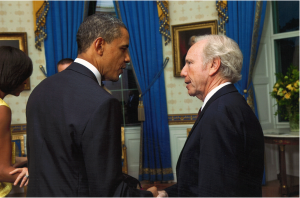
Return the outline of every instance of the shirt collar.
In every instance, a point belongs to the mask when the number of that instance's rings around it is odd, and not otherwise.
[[[201,108],[202,111],[204,107],[209,99],[220,89],[225,86],[229,84],[233,84],[230,82],[226,82],[224,83],[219,85],[209,92],[205,98],[203,104]]]
[[[96,69],[96,67],[87,61],[83,59],[79,58],[77,58],[73,61],[80,64],[84,66],[90,70],[95,76],[100,86],[101,86],[101,76],[100,72]]]

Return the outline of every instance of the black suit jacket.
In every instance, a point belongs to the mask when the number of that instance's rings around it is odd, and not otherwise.
[[[263,133],[260,124],[255,115],[240,93],[239,94],[234,85],[230,84],[225,86],[216,92],[209,100],[197,119],[189,135],[178,160],[176,169],[177,177],[177,184],[165,189],[169,196],[190,197],[222,197],[226,196],[235,197],[246,196],[250,197],[255,196],[262,196],[261,188],[264,165],[264,146]]]
[[[89,69],[77,63],[72,63],[67,69],[44,80],[34,89],[28,100],[26,113],[27,119],[27,135],[28,161],[30,176],[30,181],[27,196],[31,197],[38,196],[56,197],[69,196],[73,197],[80,196],[103,196],[107,197],[116,195],[121,196],[152,196],[151,192],[138,190],[130,187],[123,182],[123,178],[121,164],[121,107],[118,100],[113,97],[108,93],[99,85],[95,76]]]

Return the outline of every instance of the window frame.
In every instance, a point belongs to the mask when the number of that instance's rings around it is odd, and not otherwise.
[[[279,18],[278,17],[273,15],[273,11],[274,5],[272,0],[271,2],[267,2],[267,3],[271,3],[271,5],[267,7],[266,14],[270,14],[270,20],[268,24],[269,27],[271,31],[270,34],[270,42],[271,52],[270,56],[272,62],[271,64],[272,68],[270,68],[271,82],[272,88],[275,83],[276,83],[277,80],[275,74],[278,70],[279,69],[276,63],[277,61],[276,59],[280,57],[276,57],[276,51],[275,44],[276,40],[298,37],[300,38],[299,35],[300,31],[299,30],[295,31],[280,33],[274,33],[274,21],[275,17]],[[275,122],[276,128],[288,128],[289,126],[289,122],[287,121],[279,121],[279,117],[277,116],[276,115]],[[274,108],[274,112],[278,110],[278,105],[276,105],[271,108]],[[270,104],[276,104],[276,100],[272,97],[272,103]],[[266,15],[265,18],[267,17]]]

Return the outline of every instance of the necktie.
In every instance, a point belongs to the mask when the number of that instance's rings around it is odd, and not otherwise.
[[[198,114],[197,118],[198,118],[201,112],[201,108],[200,107]]]

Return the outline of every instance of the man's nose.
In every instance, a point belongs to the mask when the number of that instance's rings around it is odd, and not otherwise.
[[[183,77],[187,76],[186,65],[185,65],[181,71],[180,76]]]
[[[128,50],[127,51],[127,52],[125,56],[125,62],[128,63],[130,62],[130,58]]]

